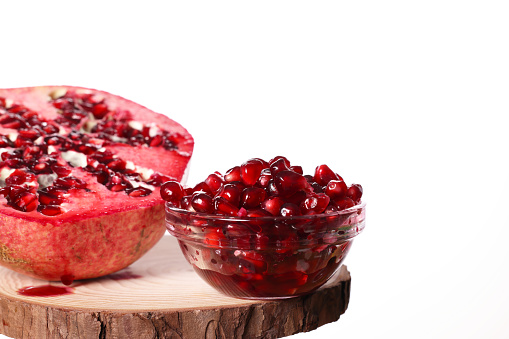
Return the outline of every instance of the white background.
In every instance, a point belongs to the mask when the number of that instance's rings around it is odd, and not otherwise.
[[[509,226],[507,208],[509,204],[508,126],[509,100],[509,10],[503,1],[360,1],[265,1],[109,2],[104,1],[23,3],[11,1],[0,4],[0,88],[64,84],[98,88],[132,99],[183,124],[194,135],[196,144],[189,181],[194,184],[215,170],[223,171],[252,157],[267,158],[283,154],[310,173],[319,164],[326,163],[349,181],[363,184],[367,205],[367,226],[352,248],[346,263],[352,275],[351,303],[339,321],[294,338],[509,338]]]

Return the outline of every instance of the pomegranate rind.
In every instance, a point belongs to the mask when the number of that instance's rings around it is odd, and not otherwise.
[[[98,182],[92,174],[79,167],[72,167],[72,175],[87,182],[87,190],[70,189],[65,201],[61,206],[66,212],[56,216],[46,216],[35,210],[28,212],[19,211],[8,205],[6,199],[0,196],[0,265],[36,278],[48,280],[60,280],[64,277],[71,277],[76,280],[104,276],[126,267],[146,253],[164,234],[164,203],[160,196],[159,187],[153,187],[152,193],[143,197],[131,197],[123,192],[114,193]],[[120,143],[111,143],[104,147],[120,158],[178,181],[185,180],[194,145],[194,139],[183,126],[165,116],[124,98],[100,90],[69,86],[46,86],[6,89],[0,89],[0,98],[8,99],[37,113],[47,121],[59,119],[60,113],[49,101],[53,93],[67,91],[93,94],[104,98],[110,110],[115,112],[114,119],[135,121],[139,123],[156,125],[162,130],[171,131],[179,136],[178,148],[174,150],[159,149],[141,146],[130,146]],[[17,130],[0,126],[0,133],[6,135]]]
[[[157,243],[164,234],[164,205],[159,204],[154,206],[91,218],[74,222],[68,222],[57,225],[50,223],[43,224],[27,220],[18,220],[16,224],[12,226],[12,218],[0,214],[0,225],[9,225],[9,227],[0,226],[0,257],[2,265],[17,272],[36,278],[59,282],[63,276],[71,276],[76,280],[100,277],[117,271],[128,266],[138,259]]]

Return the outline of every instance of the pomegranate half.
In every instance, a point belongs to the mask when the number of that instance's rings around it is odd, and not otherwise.
[[[168,180],[183,180],[194,146],[193,138],[182,126],[167,117],[121,97],[97,90],[65,86],[0,89],[0,264],[15,271],[46,280],[60,280],[64,283],[106,275],[126,267],[139,258],[159,240],[165,232],[164,215],[164,204],[159,192],[161,184]]]

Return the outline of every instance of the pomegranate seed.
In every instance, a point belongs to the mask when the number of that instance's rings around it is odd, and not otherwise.
[[[214,207],[213,200],[211,196],[205,193],[201,192],[193,194],[191,201],[191,205],[195,211],[203,213],[213,213],[214,209]]]
[[[348,188],[347,195],[348,197],[352,199],[356,203],[360,201],[363,193],[363,189],[361,185],[357,184],[353,184]]]
[[[23,148],[21,147],[32,145],[33,143],[33,141],[31,139],[25,138],[19,135],[18,136],[14,142],[14,146],[18,148]]]
[[[210,189],[211,193],[215,194],[223,184],[223,180],[221,175],[218,173],[212,173],[214,174],[210,174],[205,181],[205,182]]]
[[[286,169],[290,167],[290,162],[286,157],[282,156],[277,156],[275,157],[269,161],[269,165],[271,165],[277,161],[282,160],[284,161]]]
[[[332,199],[336,200],[340,200],[347,196],[347,186],[345,182],[340,180],[330,180],[325,189],[325,193]]]
[[[184,190],[180,183],[176,181],[168,181],[161,186],[160,192],[162,199],[168,202],[173,206],[180,207],[180,202],[184,196]]]
[[[239,166],[235,166],[226,172],[224,176],[224,181],[229,183],[230,182],[239,181],[243,180],[241,178],[241,169]]]
[[[56,163],[52,165],[51,164],[51,168],[54,173],[57,174],[58,177],[65,177],[71,174],[72,170],[72,169],[66,166],[61,165],[57,163]]]
[[[193,188],[193,192],[203,192],[209,195],[212,195],[212,192],[209,186],[204,182],[200,182]]]
[[[40,204],[45,205],[58,205],[62,204],[65,200],[63,198],[51,193],[51,192],[41,190],[41,191],[37,192],[39,193],[39,200]]]
[[[288,217],[301,215],[299,206],[295,204],[291,203],[284,203],[281,207],[280,211],[280,215],[284,217]]]
[[[318,214],[324,212],[328,205],[330,201],[330,197],[323,193],[314,194],[309,196],[304,200],[300,206],[301,212],[304,214]]]
[[[247,187],[242,191],[241,200],[241,206],[247,209],[254,209],[260,207],[261,202],[265,200],[266,196],[266,192],[263,188],[255,187]]]
[[[121,159],[115,159],[113,160],[107,164],[107,167],[114,171],[121,171],[125,170],[126,166],[127,165],[125,161]]]
[[[233,216],[237,216],[239,212],[239,208],[230,203],[225,199],[221,197],[215,197],[213,200],[215,211],[221,214]]]
[[[311,191],[311,188],[305,177],[295,172],[288,170],[284,170],[274,175],[274,183],[280,195],[285,196],[289,196],[295,193],[300,190]]]
[[[146,183],[153,186],[160,186],[165,182],[173,180],[173,178],[171,178],[165,175],[155,172],[157,173],[153,173],[150,178]]]
[[[95,105],[94,105],[92,109],[92,113],[96,119],[102,119],[108,112],[108,107],[103,103],[99,103]]]
[[[241,165],[241,178],[243,183],[247,186],[253,186],[257,182],[261,172],[263,170],[264,166],[263,162],[258,159],[251,159]]]
[[[181,200],[180,204],[181,208],[188,210],[190,210],[192,209],[192,205],[191,203],[192,199],[192,195],[185,195]]]
[[[40,134],[37,130],[33,129],[21,129],[18,131],[18,135],[26,139],[32,140],[33,141],[37,139],[40,135]]]
[[[340,179],[338,175],[331,170],[327,165],[319,165],[315,170],[314,180],[320,185],[322,186],[326,186],[330,180],[338,180]]]
[[[355,206],[355,203],[351,198],[347,197],[343,199],[342,200],[334,201],[339,209],[340,210],[342,210],[350,208]]]
[[[13,207],[21,211],[25,212],[29,212],[35,210],[37,207],[37,197],[35,193],[24,191],[25,192],[18,193],[16,199],[10,202]],[[11,188],[11,194],[12,192],[12,186]]]
[[[239,206],[240,202],[241,195],[241,191],[239,187],[237,185],[233,184],[224,184],[219,190],[216,195],[216,197],[221,197],[225,199],[231,204],[235,206]]]
[[[149,144],[150,147],[156,147],[162,144],[163,140],[163,137],[161,135],[157,135],[153,137]]]
[[[285,171],[290,170],[289,162],[285,158],[281,157],[276,160],[272,161],[270,165],[270,169],[272,176],[274,176],[278,173],[282,171]]]
[[[261,204],[261,208],[268,212],[272,215],[279,215],[280,209],[284,202],[280,197],[273,197],[263,201]]]
[[[270,179],[268,185],[266,189],[268,192],[269,196],[278,196],[279,194],[279,192],[277,188],[273,179]]]
[[[290,196],[285,199],[286,202],[289,202],[294,204],[298,206],[307,198],[308,194],[304,191],[301,190]]]
[[[139,187],[135,188],[127,190],[126,191],[130,197],[142,197],[150,195],[152,192],[153,191],[148,188],[144,187]]]
[[[23,171],[19,169],[17,169],[9,175],[5,180],[6,185],[9,186],[16,185],[20,185],[26,182],[35,182],[36,180],[35,175]]]
[[[248,211],[247,216],[251,218],[273,216],[273,214],[272,214],[266,210],[259,208],[261,209],[252,210]]]
[[[291,170],[299,174],[303,175],[303,168],[300,166],[291,166],[290,169]]]
[[[65,177],[60,177],[56,179],[53,183],[54,186],[59,188],[70,189],[82,189],[86,188],[86,182],[78,178],[72,176],[69,176]]]
[[[48,216],[55,216],[63,213],[65,211],[60,206],[54,205],[39,205],[37,208],[38,212]]]
[[[263,188],[267,188],[271,179],[272,179],[272,175],[269,168],[262,170],[258,180],[257,185]]]
[[[2,148],[9,147],[13,144],[12,143],[8,137],[4,135],[0,135],[0,147]]]

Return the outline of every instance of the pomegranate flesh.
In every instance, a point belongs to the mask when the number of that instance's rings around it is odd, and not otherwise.
[[[0,264],[15,271],[46,280],[60,280],[68,284],[74,280],[98,277],[120,270],[138,259],[156,243],[164,233],[164,203],[160,194],[160,186],[168,180],[183,181],[193,149],[194,142],[190,134],[180,125],[167,117],[121,97],[97,90],[65,86],[0,89]]]

